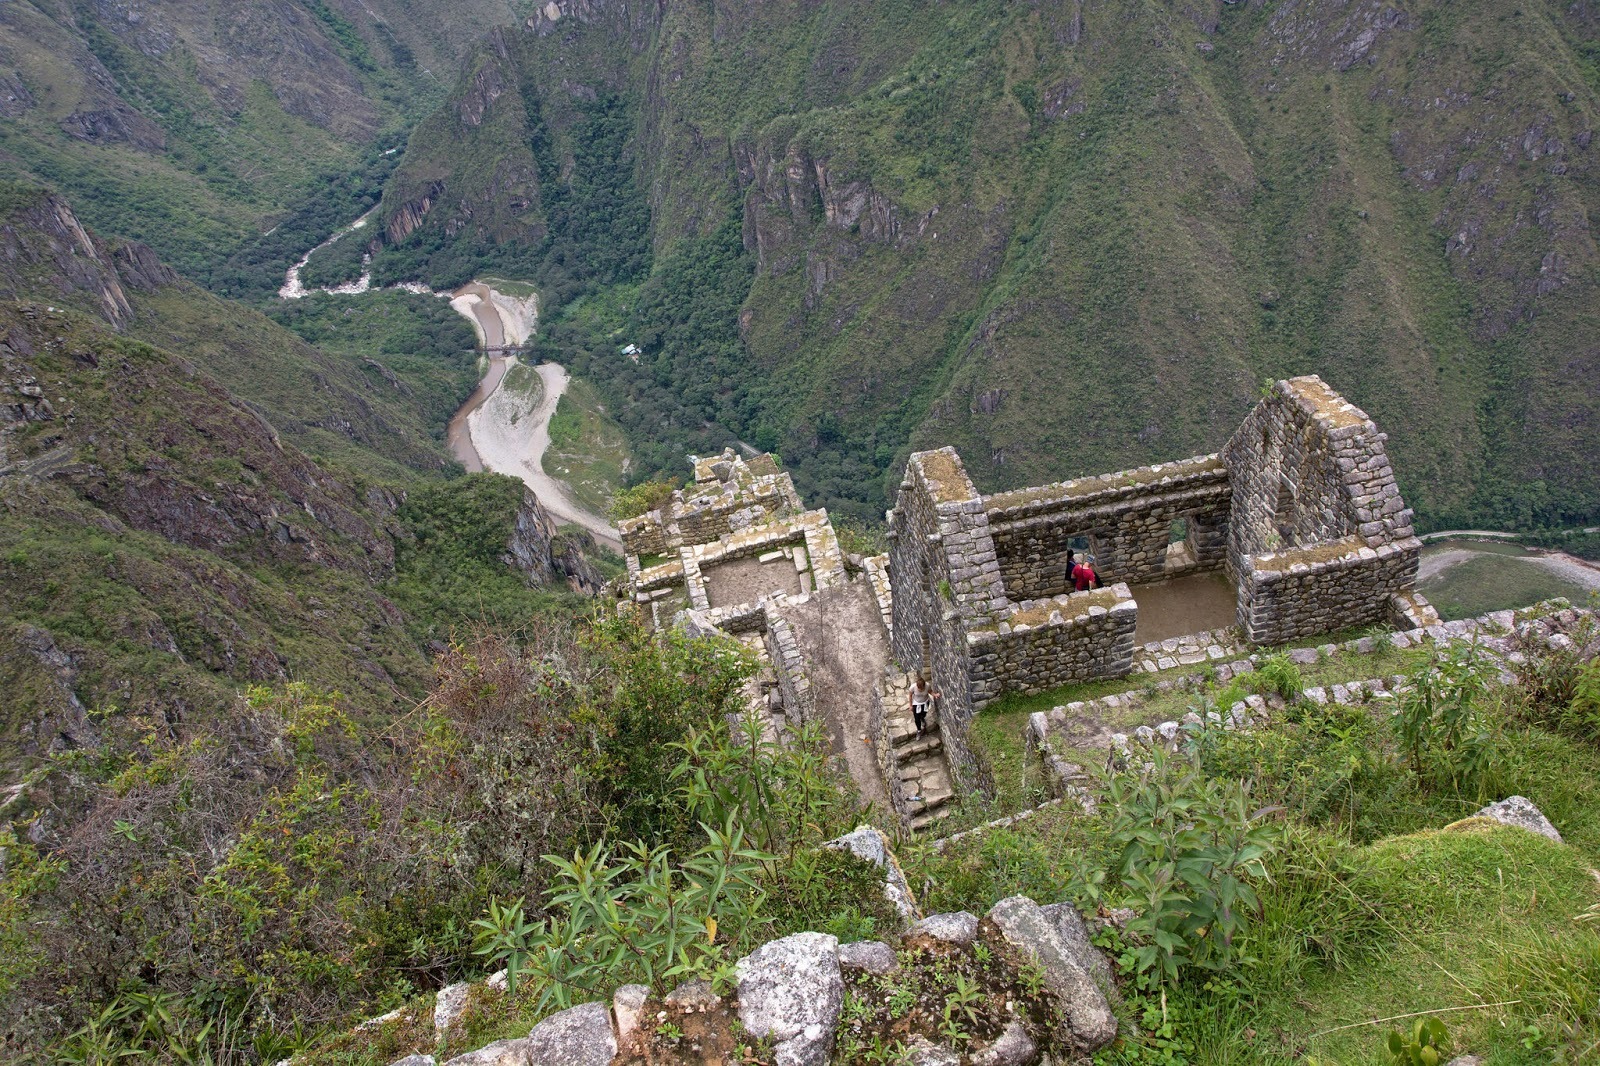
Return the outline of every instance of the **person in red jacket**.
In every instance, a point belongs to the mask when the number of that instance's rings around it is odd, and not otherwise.
[[[1101,587],[1101,580],[1093,565],[1094,561],[1093,557],[1087,555],[1083,561],[1073,569],[1073,580],[1074,590],[1080,592]]]

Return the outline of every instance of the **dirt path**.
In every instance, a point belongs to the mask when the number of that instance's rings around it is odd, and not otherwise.
[[[813,594],[808,601],[785,609],[806,662],[818,711],[824,716],[831,744],[844,763],[864,805],[870,806],[885,818],[893,820],[892,807],[873,746],[861,738],[872,735],[870,724],[874,691],[888,661],[887,641],[869,582],[858,580]]]
[[[543,383],[538,398],[520,396],[502,387],[497,389],[466,417],[473,447],[485,469],[521,478],[557,522],[580,525],[613,551],[622,551],[617,532],[606,520],[586,510],[569,495],[565,484],[545,474],[541,463],[549,444],[549,421],[570,379],[564,367],[547,362],[534,368]],[[506,374],[518,362],[509,358]]]

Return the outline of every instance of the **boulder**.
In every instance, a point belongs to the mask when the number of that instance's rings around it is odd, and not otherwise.
[[[740,1021],[754,1039],[774,1039],[776,1066],[825,1066],[831,1050],[844,993],[837,938],[827,934],[803,932],[767,943],[736,963]]]
[[[898,968],[898,962],[894,950],[887,944],[875,941],[864,941],[839,946],[839,955],[841,967],[846,970],[855,970],[878,974],[888,973]]]
[[[422,1054],[412,1054],[393,1062],[390,1066],[436,1066],[435,1056]]]
[[[979,920],[976,915],[966,911],[929,915],[911,926],[905,935],[909,938],[922,937],[958,946],[970,944],[977,936]]]
[[[667,995],[664,1001],[666,1005],[676,1007],[685,1011],[702,1012],[710,1011],[720,1005],[722,999],[715,994],[710,983],[699,979],[686,982]]]
[[[900,914],[902,922],[909,924],[915,920],[917,913],[915,901],[905,876],[894,856],[887,838],[881,831],[869,825],[858,826],[850,833],[828,842],[825,846],[847,850],[884,870],[884,894]]]
[[[625,1041],[639,1024],[650,991],[647,986],[636,984],[619,986],[614,995],[613,1008],[618,1041]]]
[[[1489,818],[1506,825],[1522,828],[1546,837],[1558,843],[1563,843],[1561,835],[1536,806],[1525,797],[1514,795],[1481,809],[1473,817]]]
[[[1079,911],[1071,902],[1065,902],[1041,906],[1041,910],[1054,925],[1075,962],[1090,975],[1109,999],[1115,987],[1111,965],[1104,955],[1092,944],[1087,926]]]
[[[525,1038],[498,1041],[476,1050],[447,1060],[444,1066],[528,1066],[528,1042]]]
[[[534,1027],[526,1039],[526,1051],[529,1063],[539,1066],[607,1066],[618,1051],[609,1011],[603,1003],[585,1003],[550,1016]]]
[[[470,986],[465,982],[448,985],[437,993],[434,1011],[434,1025],[436,1033],[443,1038],[458,1022],[466,1007]]]
[[[1025,958],[1033,960],[1043,969],[1047,984],[1059,999],[1074,1043],[1082,1050],[1092,1052],[1110,1043],[1117,1034],[1117,1022],[1097,982],[1059,932],[1056,923],[1032,900],[1022,896],[1014,896],[997,903],[988,916],[1006,941]]]
[[[972,1066],[1023,1066],[1034,1061],[1038,1054],[1037,1044],[1028,1034],[1020,1021],[1013,1020],[993,1042],[972,1054]]]

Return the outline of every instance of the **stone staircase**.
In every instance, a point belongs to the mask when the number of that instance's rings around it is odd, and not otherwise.
[[[890,665],[877,692],[882,712],[878,750],[880,763],[887,779],[895,809],[913,832],[922,832],[951,815],[954,793],[952,779],[939,730],[938,709],[930,712],[924,734],[918,735],[909,706],[910,676]]]

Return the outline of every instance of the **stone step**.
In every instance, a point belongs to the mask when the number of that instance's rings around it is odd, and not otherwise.
[[[908,824],[912,832],[917,833],[924,832],[937,823],[950,817],[952,810],[947,808],[939,808],[928,813],[916,814],[910,818]]]
[[[923,733],[919,735],[913,723],[909,721],[902,723],[890,720],[888,729],[893,747],[898,751],[902,748],[914,745],[929,738],[939,736],[938,719],[930,718]]]
[[[939,733],[931,731],[920,738],[912,734],[908,743],[902,744],[898,738],[894,746],[894,756],[898,764],[907,762],[932,753],[942,753],[944,747]]]

